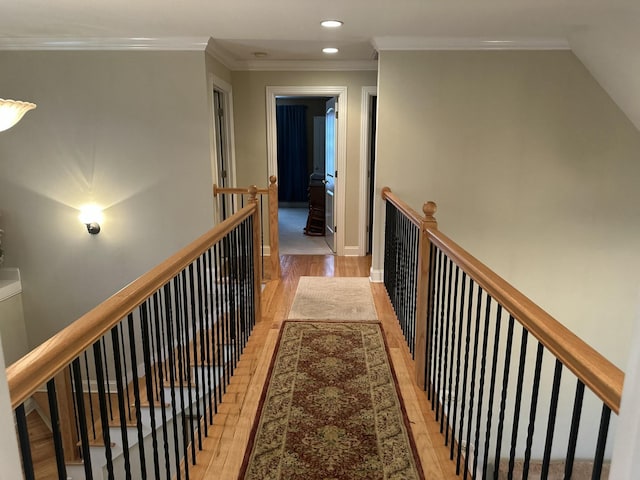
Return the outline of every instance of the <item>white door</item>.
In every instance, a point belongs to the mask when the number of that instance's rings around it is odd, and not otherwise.
[[[336,138],[336,121],[338,104],[335,97],[326,103],[325,150],[325,177],[324,181],[325,187],[325,239],[331,250],[335,253],[335,180],[338,172],[335,170],[336,150],[337,145]]]

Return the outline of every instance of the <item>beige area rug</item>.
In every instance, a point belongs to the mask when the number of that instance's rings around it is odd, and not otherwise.
[[[377,315],[370,286],[369,279],[364,277],[300,277],[299,282],[291,309],[287,318],[293,320],[330,320],[353,321],[377,321]]]

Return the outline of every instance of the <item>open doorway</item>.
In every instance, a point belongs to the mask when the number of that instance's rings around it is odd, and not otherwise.
[[[269,173],[278,176],[279,189],[284,193],[280,197],[279,225],[280,229],[280,252],[299,254],[344,254],[344,231],[342,227],[344,219],[343,179],[339,174],[346,164],[346,140],[341,132],[346,131],[346,119],[341,111],[337,114],[340,104],[346,104],[346,87],[267,87],[267,120]],[[303,129],[307,132],[305,145],[297,145],[298,157],[303,157],[302,168],[295,169],[287,162],[281,149],[280,141],[283,136],[290,136],[283,126],[278,126],[277,113],[279,108],[300,106],[304,107],[307,102],[317,102],[315,107],[308,105],[305,113],[300,115],[309,119]],[[331,111],[334,123],[330,129],[335,134],[331,137],[334,147],[333,166],[329,169],[333,180],[330,190],[327,186],[327,170],[323,167],[327,157],[320,147],[324,146],[323,135],[326,141],[326,121],[327,102],[332,99],[336,102]],[[326,214],[328,204],[332,214],[329,218],[334,248],[333,252],[327,243],[326,226],[326,217],[322,217],[321,210],[312,212],[312,206],[323,203]],[[295,175],[294,186],[288,187],[287,175]],[[297,243],[288,245],[288,233],[294,234]],[[297,192],[292,196],[286,193],[290,187]]]
[[[236,187],[236,175],[233,124],[233,98],[231,85],[216,76],[211,76],[209,80],[213,135],[212,136],[212,165],[213,183],[221,187]],[[233,206],[227,204],[228,200],[223,194],[216,202],[214,213],[216,223],[220,222],[233,211]]]
[[[360,150],[360,191],[359,214],[359,255],[371,255],[372,245],[373,217],[373,211],[375,184],[376,135],[377,115],[377,87],[373,86],[362,87],[361,98],[361,127]]]
[[[332,254],[333,251],[326,242],[325,229],[325,178],[326,105],[333,97],[291,96],[281,96],[276,99],[276,113],[279,201],[279,242],[280,252],[284,254]]]

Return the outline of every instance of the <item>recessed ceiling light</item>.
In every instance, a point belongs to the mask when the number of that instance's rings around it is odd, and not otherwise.
[[[325,27],[326,28],[337,28],[342,26],[344,22],[337,20],[326,20],[321,22],[321,26]]]
[[[339,50],[337,48],[333,47],[327,47],[322,49],[323,53],[329,54],[333,54],[338,53]]]

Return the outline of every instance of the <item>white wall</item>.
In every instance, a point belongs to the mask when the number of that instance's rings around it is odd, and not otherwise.
[[[637,86],[640,79],[640,51],[637,47],[640,43],[640,10],[635,3],[635,11],[631,8],[609,8],[604,11],[596,24],[588,25],[582,25],[573,29],[569,36],[569,43],[573,51],[636,126],[640,130],[640,92]],[[632,2],[628,2],[630,7]]]
[[[211,227],[212,215],[209,121],[204,52],[0,52],[0,92],[6,97],[32,101],[39,105],[16,126],[0,135],[0,197],[5,233],[6,266],[18,266],[22,274],[24,311],[30,345],[34,347]],[[92,200],[105,207],[101,234],[91,237],[78,219],[78,206]]]
[[[14,480],[23,478],[16,435],[6,434],[0,436],[0,479]],[[5,368],[4,355],[2,349],[2,344],[0,341],[0,428],[2,432],[12,432],[14,429],[14,421],[8,389]]]
[[[640,133],[570,51],[528,52],[384,52],[380,52],[377,161],[373,270],[382,269],[382,204],[379,194],[385,184],[419,210],[425,200],[435,200],[438,205],[437,217],[440,229],[506,279],[620,367],[625,367],[629,351],[640,265]]]

